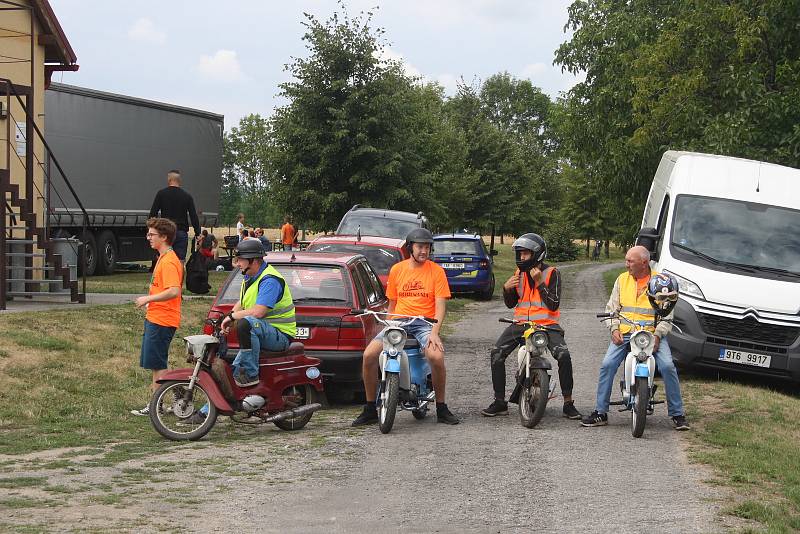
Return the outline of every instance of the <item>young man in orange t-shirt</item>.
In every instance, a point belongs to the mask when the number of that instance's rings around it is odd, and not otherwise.
[[[296,236],[296,231],[293,225],[291,224],[289,216],[284,216],[284,223],[281,229],[281,240],[283,247],[283,251],[289,251],[293,250]]]
[[[445,272],[439,265],[429,259],[433,244],[433,237],[428,229],[418,228],[409,233],[405,246],[410,247],[411,257],[394,265],[390,271],[386,293],[389,300],[389,312],[399,315],[433,317],[438,321],[432,325],[417,318],[403,326],[406,332],[417,339],[431,368],[432,381],[436,397],[437,421],[448,424],[459,424],[459,419],[450,412],[445,402],[446,371],[444,360],[444,347],[439,334],[445,316],[447,299],[451,296]],[[376,423],[378,418],[375,400],[378,380],[378,357],[383,349],[383,330],[367,347],[364,352],[362,372],[367,402],[362,412],[351,425],[358,426]]]
[[[181,304],[181,292],[183,276],[183,264],[171,247],[176,235],[176,226],[172,221],[162,218],[150,218],[147,222],[148,231],[146,235],[151,247],[158,252],[159,257],[153,272],[148,295],[139,297],[134,301],[137,308],[147,307],[140,359],[141,367],[152,370],[152,392],[157,388],[157,381],[167,368],[168,351],[171,341],[180,322]],[[139,410],[132,410],[131,414],[143,416],[149,415],[149,405]]]

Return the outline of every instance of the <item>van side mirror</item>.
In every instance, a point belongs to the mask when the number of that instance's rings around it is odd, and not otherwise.
[[[647,227],[640,229],[640,230],[636,239],[635,244],[645,247],[650,252],[652,260],[657,260],[657,246],[660,236],[656,228]]]

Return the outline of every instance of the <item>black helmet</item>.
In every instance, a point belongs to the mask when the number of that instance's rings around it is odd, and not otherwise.
[[[547,249],[546,244],[543,238],[537,234],[533,233],[526,233],[517,238],[513,243],[512,247],[515,252],[515,261],[517,266],[521,272],[528,272],[544,260],[547,253]],[[520,253],[523,250],[528,250],[532,252],[531,258],[525,261],[521,260]]]
[[[256,239],[244,239],[237,244],[234,255],[236,257],[247,259],[261,258],[266,255],[264,248],[260,240]]]
[[[426,243],[430,244],[432,248],[434,242],[432,233],[428,229],[419,227],[412,230],[407,236],[405,245],[410,251],[413,243]]]
[[[668,315],[676,305],[678,298],[678,283],[675,277],[666,273],[659,273],[652,276],[648,283],[647,290],[648,300],[658,316],[664,317]]]

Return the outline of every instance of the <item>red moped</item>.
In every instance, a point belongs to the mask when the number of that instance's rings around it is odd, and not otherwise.
[[[218,318],[210,318],[205,321],[212,327],[212,334],[186,336],[187,362],[194,363],[194,367],[167,371],[158,382],[161,384],[150,401],[150,419],[156,430],[163,436],[172,440],[197,440],[206,435],[214,425],[218,415],[228,415],[235,422],[249,424],[273,423],[283,430],[295,430],[305,427],[315,411],[326,403],[319,369],[320,359],[305,356],[303,343],[294,342],[283,352],[260,351],[260,384],[242,389],[236,385],[227,356],[225,335],[219,330],[223,317],[221,313]]]

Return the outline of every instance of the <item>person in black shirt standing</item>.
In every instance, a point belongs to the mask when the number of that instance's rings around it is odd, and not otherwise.
[[[192,196],[181,188],[181,181],[180,170],[170,170],[167,175],[168,186],[158,191],[153,202],[150,212],[148,217],[163,217],[171,220],[176,224],[177,230],[172,248],[181,261],[185,261],[188,243],[189,218],[196,236],[200,235],[201,231],[199,221]]]

